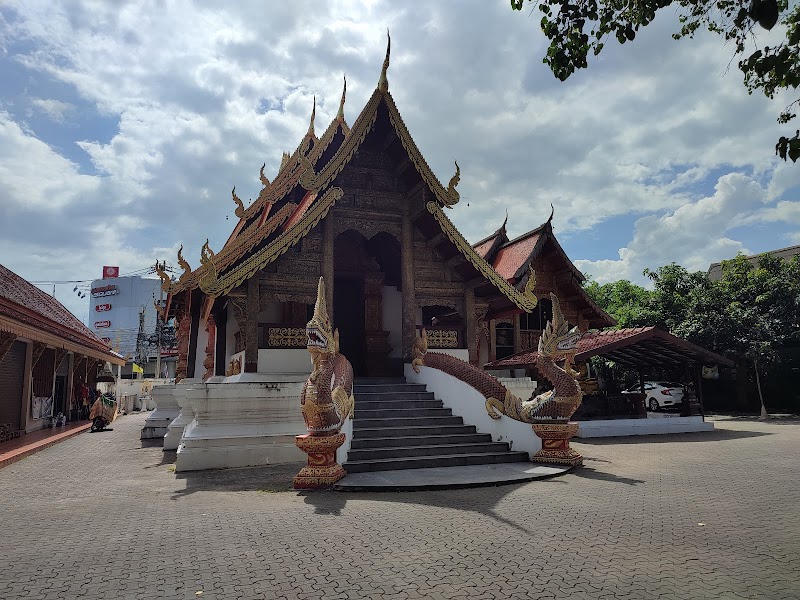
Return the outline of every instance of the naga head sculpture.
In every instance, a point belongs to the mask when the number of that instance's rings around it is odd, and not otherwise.
[[[581,334],[577,327],[570,328],[563,316],[557,296],[551,293],[553,315],[552,320],[548,322],[544,331],[539,341],[538,354],[555,359],[566,359],[571,363],[574,357]]]
[[[307,349],[311,354],[316,373],[318,367],[319,359],[325,356],[332,358],[338,353],[338,331],[333,330],[327,310],[323,276],[319,278],[318,292],[313,316],[306,326],[307,342]]]

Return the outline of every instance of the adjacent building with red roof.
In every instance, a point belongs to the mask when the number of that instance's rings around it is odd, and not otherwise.
[[[0,429],[7,431],[31,431],[45,426],[47,417],[61,413],[68,417],[74,389],[79,382],[93,385],[98,369],[106,362],[123,365],[125,361],[58,301],[0,264]]]

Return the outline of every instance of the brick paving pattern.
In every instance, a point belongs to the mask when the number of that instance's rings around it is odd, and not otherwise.
[[[800,589],[800,422],[718,421],[716,433],[575,442],[574,446],[586,456],[586,466],[571,474],[545,481],[473,490],[364,494],[329,492],[302,495],[283,489],[296,467],[253,469],[176,476],[169,466],[175,454],[142,445],[138,438],[145,416],[132,414],[118,419],[111,432],[81,434],[0,470],[0,597],[4,599],[108,598],[253,599],[261,598],[398,599],[431,598],[687,599],[716,598],[797,599]]]

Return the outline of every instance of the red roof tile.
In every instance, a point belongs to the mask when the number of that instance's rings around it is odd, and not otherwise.
[[[530,256],[539,240],[541,236],[541,231],[528,236],[508,243],[501,247],[494,259],[493,266],[498,273],[507,280],[513,279],[520,268]]]
[[[308,192],[300,203],[298,207],[286,222],[282,228],[283,232],[290,230],[292,226],[300,220],[313,203],[317,196],[316,192]]]
[[[65,333],[64,329],[82,338],[83,342],[97,349],[108,351],[110,347],[98,337],[82,322],[56,299],[28,282],[2,265],[0,265],[0,298],[7,300],[0,307],[2,314],[33,326],[39,327],[51,333],[64,337]]]
[[[474,246],[474,250],[478,253],[477,254],[483,258],[485,258],[488,253],[491,249],[497,238],[500,233],[499,230],[492,235],[486,238]]]

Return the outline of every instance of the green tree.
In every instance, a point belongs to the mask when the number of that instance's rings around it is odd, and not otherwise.
[[[644,326],[653,324],[649,303],[652,293],[644,288],[626,280],[622,280],[601,285],[594,281],[589,282],[584,288],[592,299],[616,320],[618,328],[623,328]]]
[[[632,42],[640,28],[651,24],[658,11],[673,5],[678,7],[681,28],[672,36],[676,39],[692,37],[698,29],[704,28],[723,37],[740,59],[738,65],[744,76],[744,84],[750,93],[760,91],[772,100],[780,90],[789,90],[793,95],[800,84],[800,5],[789,6],[788,0],[641,0],[631,1],[609,0],[536,0],[542,14],[541,29],[551,43],[543,60],[558,79],[564,81],[578,69],[588,67],[588,54],[599,55],[611,35],[621,44]],[[779,137],[775,153],[785,160],[788,156],[795,163],[800,156],[800,129],[793,135]],[[779,20],[786,29],[786,38],[776,45],[759,47],[753,28],[772,29]],[[778,117],[778,123],[787,123],[796,117],[794,110],[800,101],[799,97],[785,107]],[[511,0],[512,9],[522,10],[526,0]],[[747,55],[749,43],[757,48]]]

